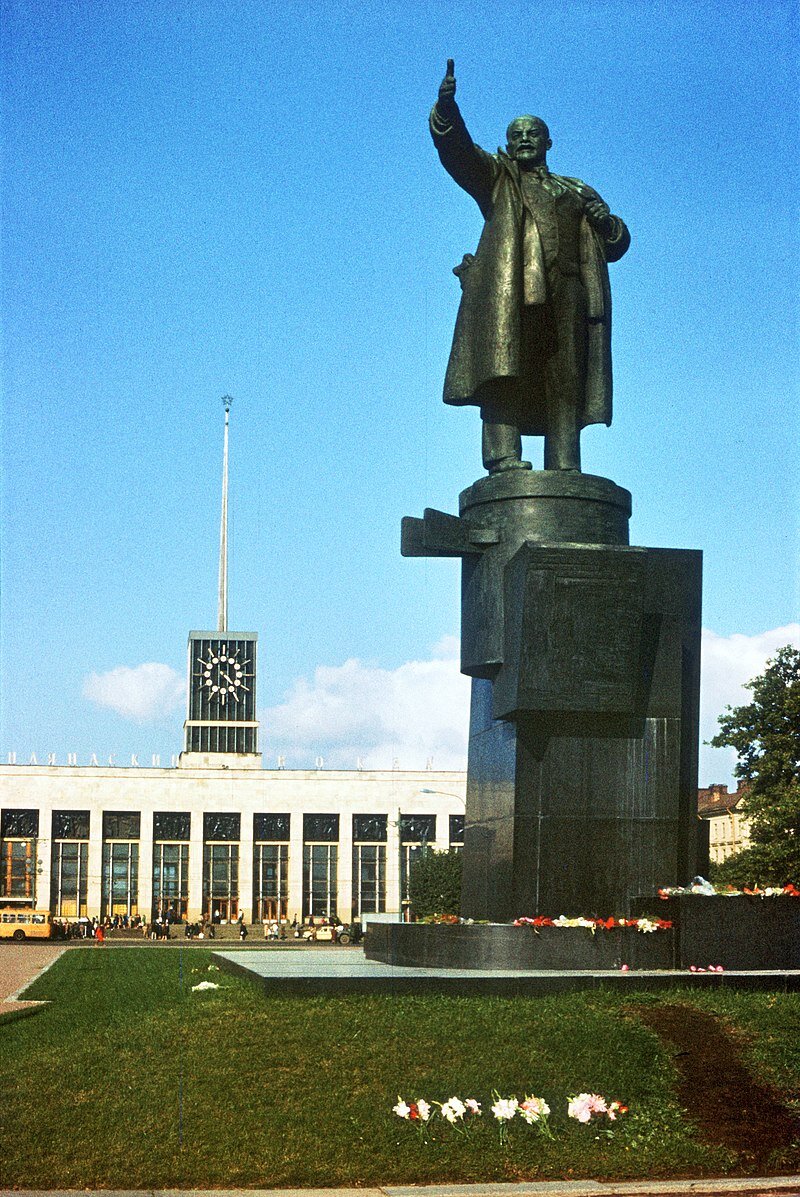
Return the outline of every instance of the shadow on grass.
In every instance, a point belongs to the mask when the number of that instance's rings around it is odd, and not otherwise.
[[[47,1004],[43,1003],[35,1006],[28,1006],[16,1009],[4,1010],[0,1009],[0,1027],[4,1026],[12,1022],[38,1014],[47,1008]]]

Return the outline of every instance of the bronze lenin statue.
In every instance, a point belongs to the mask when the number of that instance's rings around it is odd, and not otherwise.
[[[611,358],[611,303],[607,264],[622,257],[631,242],[627,228],[593,189],[578,179],[551,174],[545,157],[552,143],[547,126],[539,117],[520,116],[508,125],[506,149],[491,155],[473,143],[455,100],[454,61],[450,60],[429,120],[432,137],[445,170],[477,201],[485,222],[478,249],[456,268],[463,290],[444,387],[445,403],[480,406],[483,425],[483,462],[489,473],[532,467],[521,459],[521,435],[544,435],[544,469],[580,471],[580,429],[591,423],[611,423],[612,389]]]

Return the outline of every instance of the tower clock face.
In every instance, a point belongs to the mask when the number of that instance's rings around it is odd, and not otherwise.
[[[226,708],[230,704],[237,704],[250,689],[248,683],[254,674],[246,668],[251,664],[250,659],[241,659],[239,649],[225,643],[219,643],[208,646],[205,656],[198,657],[198,688],[206,697],[209,702]]]

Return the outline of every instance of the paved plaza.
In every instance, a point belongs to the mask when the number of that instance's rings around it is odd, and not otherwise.
[[[49,942],[20,944],[8,943],[0,944],[0,1014],[35,1006],[40,1003],[17,1000],[17,995],[27,987],[41,972],[50,967],[65,949],[65,945],[59,945]]]

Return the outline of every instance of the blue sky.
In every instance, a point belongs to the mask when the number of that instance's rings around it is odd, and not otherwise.
[[[584,467],[633,491],[633,542],[705,550],[704,622],[710,654],[704,696],[707,710],[740,700],[739,684],[797,630],[797,359],[798,33],[793,4],[517,3],[295,3],[3,0],[3,316],[2,753],[167,756],[179,750],[187,630],[214,625],[223,393],[231,393],[231,625],[260,633],[259,695],[266,761],[352,760],[455,763],[463,747],[465,689],[452,663],[459,623],[457,562],[400,559],[399,519],[429,506],[456,511],[458,493],[481,473],[477,413],[443,406],[441,389],[459,296],[451,267],[478,242],[480,213],[440,168],[426,129],[447,56],[455,59],[459,101],[475,141],[493,151],[512,116],[532,110],[550,123],[552,169],[590,182],[632,229],[632,250],[613,268],[615,420],[583,434]],[[705,781],[727,777],[722,755],[704,755]]]

